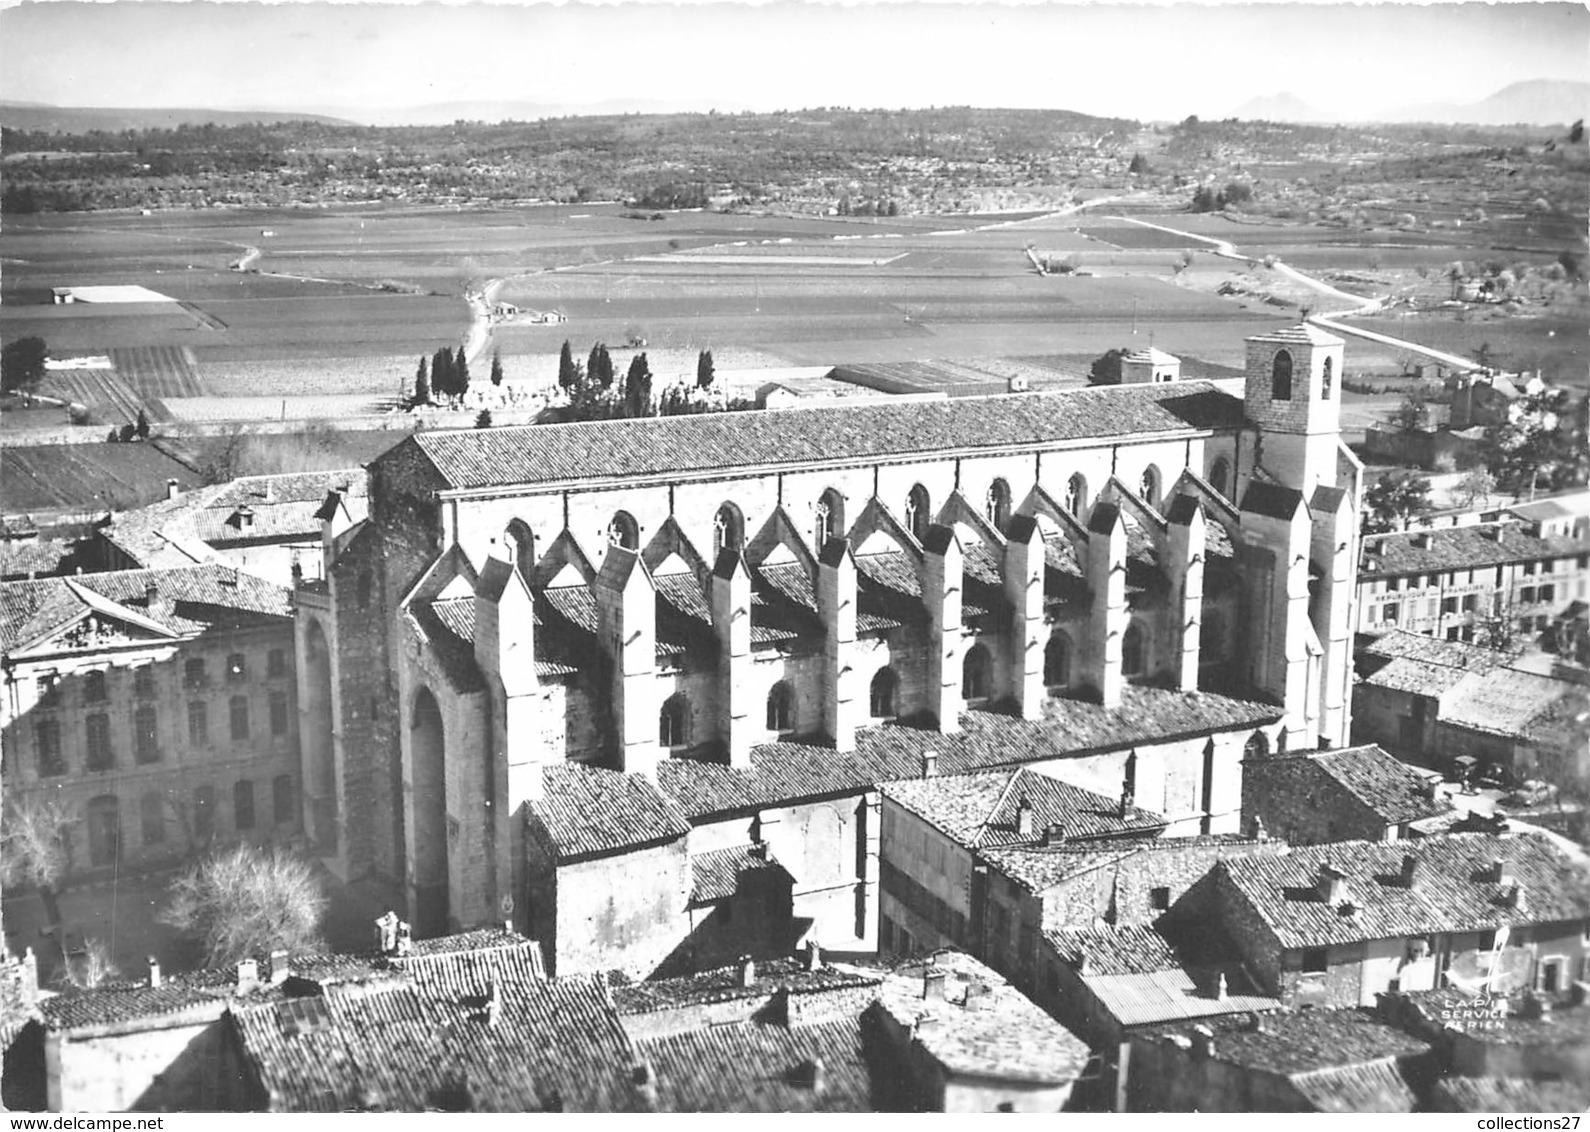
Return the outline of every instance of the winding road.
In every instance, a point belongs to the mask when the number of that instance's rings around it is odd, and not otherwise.
[[[1387,345],[1432,359],[1448,367],[1467,372],[1478,368],[1473,360],[1444,352],[1402,339],[1338,322],[1343,317],[1371,315],[1382,311],[1390,295],[1363,297],[1339,290],[1294,268],[1271,256],[1268,266],[1304,286],[1330,299],[1351,304],[1343,309],[1309,316],[1308,321],[1331,331]],[[1264,262],[1238,250],[1231,242],[1124,216],[1109,217],[1211,245],[1216,255],[1252,266]]]

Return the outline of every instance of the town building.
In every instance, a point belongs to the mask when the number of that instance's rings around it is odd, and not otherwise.
[[[1387,995],[1381,1011],[1408,1031],[1432,1042],[1440,1052],[1448,1076],[1473,1081],[1484,1079],[1547,1082],[1572,1082],[1583,1088],[1590,1087],[1590,1007],[1586,1003],[1588,969],[1581,964],[1578,980],[1550,991],[1527,988],[1504,993],[1476,996],[1456,987]]]
[[[1214,869],[1216,919],[1263,988],[1291,1005],[1373,1005],[1385,991],[1432,989],[1448,984],[1501,992],[1529,985],[1550,993],[1561,992],[1580,969],[1589,948],[1590,890],[1584,869],[1543,834],[1460,833],[1395,842],[1361,841],[1293,848],[1286,854],[1225,860]]]
[[[224,563],[287,588],[305,570],[316,577],[322,561],[322,527],[337,511],[343,526],[364,519],[367,508],[366,477],[362,468],[331,471],[244,476],[222,484],[181,491],[174,480],[168,483],[167,498],[131,511],[117,513],[98,530],[83,554],[93,568],[108,570],[181,566],[210,562]]]
[[[214,565],[108,572],[0,584],[0,648],[4,672],[0,716],[6,803],[60,822],[66,859],[63,881],[181,860],[211,844],[233,840],[266,843],[294,837],[300,832],[299,719],[293,668],[294,629],[288,591],[230,567]]]
[[[876,946],[877,783],[917,775],[923,754],[937,752],[944,772],[1072,759],[1077,783],[1114,797],[1133,747],[1176,746],[1155,768],[1141,752],[1136,802],[1154,813],[1202,813],[1211,833],[1238,807],[1242,729],[1278,749],[1347,742],[1359,467],[1339,440],[1340,340],[1305,324],[1252,337],[1242,391],[1204,380],[772,414],[745,413],[416,434],[371,463],[369,521],[335,517],[324,528],[325,570],[295,591],[309,833],[339,874],[400,877],[422,935],[509,915],[539,938],[563,913],[540,906],[558,855],[530,851],[567,784],[600,771],[649,779],[689,822],[686,855],[766,845],[791,878],[795,921],[831,948],[866,952]],[[639,925],[688,902],[694,870],[658,866],[656,892],[629,885],[591,962],[630,969],[655,961],[661,936]]]
[[[1452,641],[1492,641],[1501,638],[1533,641],[1548,630],[1569,607],[1590,597],[1590,519],[1568,504],[1544,501],[1497,514],[1491,521],[1440,528],[1423,528],[1364,536],[1358,582],[1358,633],[1401,629]]]
[[[1560,785],[1590,781],[1590,757],[1573,722],[1584,709],[1585,689],[1580,682],[1525,669],[1518,649],[1501,650],[1398,631],[1385,633],[1365,641],[1358,659],[1359,680],[1354,684],[1354,738],[1372,742],[1411,761],[1445,771],[1483,771],[1489,766],[1514,779],[1542,778]]]
[[[1438,1055],[1429,1042],[1413,1036],[1368,1009],[1314,1009],[1296,1013],[1235,1015],[1134,1035],[1127,1058],[1127,1101],[1129,1111],[1396,1113],[1419,1111],[1441,1067]]]
[[[1345,840],[1394,840],[1412,835],[1421,824],[1440,818],[1453,809],[1445,790],[1427,774],[1421,774],[1374,744],[1328,751],[1293,753],[1247,760],[1243,767],[1243,813],[1250,821],[1257,818],[1268,832],[1298,846]]]

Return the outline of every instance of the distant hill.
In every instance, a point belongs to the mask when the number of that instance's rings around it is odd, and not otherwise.
[[[1232,116],[1248,121],[1314,123],[1389,122],[1393,123],[1424,122],[1495,126],[1518,124],[1539,125],[1565,125],[1590,116],[1590,82],[1541,79],[1512,84],[1477,102],[1464,104],[1447,102],[1388,108],[1385,112],[1345,115],[1317,107],[1289,92],[1251,98],[1233,111]]]
[[[659,114],[704,113],[712,109],[727,114],[741,109],[722,100],[695,104],[673,100],[615,99],[591,103],[550,103],[511,101],[464,101],[427,104],[409,107],[356,108],[323,107],[326,112],[348,120],[375,126],[409,126],[446,125],[458,121],[496,123],[506,121],[526,122],[552,118],[613,116],[631,114]]]
[[[63,107],[34,103],[0,101],[0,124],[18,130],[52,131],[77,134],[98,130],[115,131],[130,129],[170,128],[182,125],[235,125],[253,122],[272,123],[286,121],[307,120],[339,125],[348,124],[345,120],[303,112],[271,110],[218,110],[195,108],[109,108]]]

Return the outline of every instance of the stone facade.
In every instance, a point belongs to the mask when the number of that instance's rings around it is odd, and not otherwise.
[[[1293,353],[1299,380],[1287,391],[1249,378],[1246,401],[1205,382],[762,414],[429,434],[407,440],[370,465],[370,521],[326,534],[326,581],[300,587],[301,702],[318,723],[304,753],[317,834],[350,875],[373,870],[404,879],[419,932],[486,921],[523,904],[533,883],[521,818],[540,804],[538,768],[568,761],[661,778],[677,760],[713,761],[750,774],[754,753],[795,739],[845,756],[861,730],[905,722],[953,735],[968,710],[997,707],[1025,720],[1040,720],[1057,694],[1113,705],[1136,682],[1195,693],[1200,685],[1281,705],[1277,743],[1345,742],[1358,470],[1341,446],[1326,373],[1340,374],[1341,341],[1303,328],[1250,341],[1250,371],[1268,370],[1277,349]],[[796,919],[810,918],[826,946],[876,945],[875,830],[864,821],[866,785],[811,786],[685,806],[691,825],[754,821],[775,831],[763,835],[793,875]],[[1236,754],[1207,765],[1206,736],[1169,736],[1139,775],[1142,804],[1202,821],[1240,808]],[[489,608],[505,585],[495,564],[510,564],[534,616],[498,621]],[[1127,750],[1101,755],[1096,770],[1114,794]],[[968,439],[997,425],[990,444]]]

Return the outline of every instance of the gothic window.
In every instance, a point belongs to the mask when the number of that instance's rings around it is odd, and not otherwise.
[[[628,512],[620,511],[615,514],[609,525],[607,534],[609,543],[633,551],[639,549],[639,532],[638,523]]]
[[[963,663],[963,674],[962,695],[965,700],[983,700],[989,697],[991,690],[991,660],[988,650],[980,643],[970,649]]]
[[[1230,462],[1224,457],[1218,457],[1211,466],[1209,477],[1210,486],[1219,494],[1228,498],[1230,497]]]
[[[160,753],[158,741],[157,713],[155,707],[146,705],[138,708],[134,715],[135,753],[136,761],[142,765],[159,761]]]
[[[870,696],[870,715],[874,718],[894,718],[898,713],[897,704],[898,680],[892,668],[886,667],[877,672],[871,683]]]
[[[919,542],[925,539],[928,529],[933,524],[929,493],[923,485],[917,484],[910,490],[905,509],[905,524]]]
[[[1009,523],[1011,507],[1011,492],[1007,482],[1001,478],[993,481],[988,490],[985,500],[985,516],[992,525],[1003,534]]]
[[[766,721],[768,730],[783,733],[793,729],[793,697],[791,687],[787,682],[781,681],[773,686],[767,701]]]
[[[1160,484],[1160,473],[1156,465],[1150,465],[1143,471],[1139,484],[1139,493],[1143,500],[1151,506],[1157,508],[1159,504]]]
[[[238,830],[250,830],[255,826],[254,783],[247,779],[236,782],[233,789],[233,802],[234,828]]]
[[[734,505],[726,503],[718,509],[714,519],[714,560],[726,550],[743,551],[744,541],[743,519],[738,509]]]
[[[86,717],[87,755],[86,763],[89,770],[100,771],[109,769],[114,763],[111,741],[109,716],[104,713],[95,713]]]
[[[1270,754],[1270,744],[1266,735],[1261,731],[1255,731],[1245,743],[1243,753],[1244,759],[1262,758]]]
[[[535,565],[534,536],[528,525],[521,520],[516,519],[509,523],[504,533],[505,549],[509,552],[512,562],[526,580],[530,577]]]
[[[1088,506],[1087,483],[1085,478],[1080,473],[1072,476],[1068,483],[1065,501],[1066,510],[1078,520],[1086,518],[1084,514]]]
[[[815,548],[819,554],[829,541],[845,529],[843,515],[843,500],[837,491],[831,489],[824,492],[815,507],[815,518],[814,533],[816,541]]]
[[[1290,400],[1292,396],[1293,360],[1289,352],[1281,349],[1275,354],[1272,365],[1272,400]]]
[[[687,744],[688,703],[681,694],[670,697],[663,705],[659,717],[659,745],[673,749]]]
[[[1123,639],[1122,652],[1122,672],[1124,676],[1131,677],[1142,676],[1146,662],[1143,635],[1140,625],[1135,622],[1128,626]]]
[[[1072,647],[1068,636],[1062,631],[1056,631],[1046,645],[1044,661],[1044,682],[1047,687],[1056,688],[1069,686],[1071,680],[1071,663]]]
[[[1322,400],[1330,400],[1332,395],[1333,375],[1333,359],[1326,357],[1323,362],[1322,377]]]

